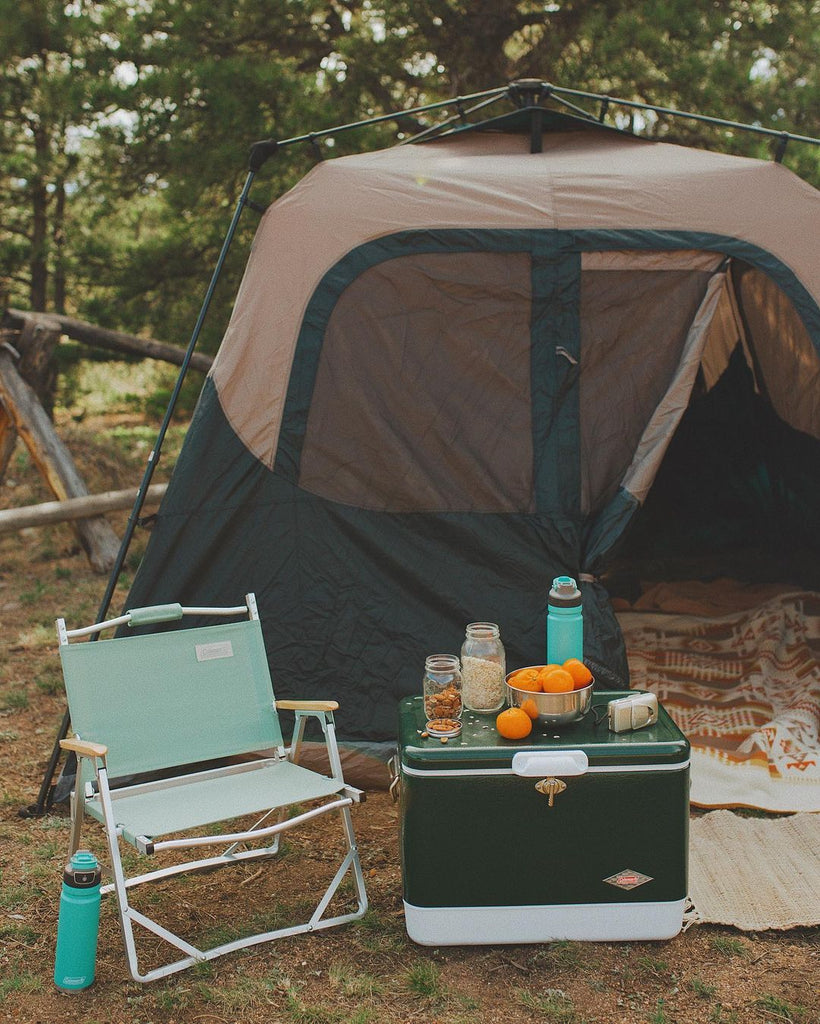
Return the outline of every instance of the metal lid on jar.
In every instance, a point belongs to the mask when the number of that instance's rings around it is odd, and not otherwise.
[[[462,724],[459,720],[451,718],[438,718],[426,721],[425,730],[429,736],[437,738],[446,737],[451,737],[459,735],[462,729]]]

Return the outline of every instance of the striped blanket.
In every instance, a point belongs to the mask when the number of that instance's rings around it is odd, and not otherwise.
[[[696,604],[684,604],[689,614],[671,614],[667,611],[629,611],[618,614],[626,641],[632,687],[654,691],[692,744],[692,802],[705,807],[747,806],[775,812],[820,811],[820,592],[775,593],[754,606],[727,614],[690,614]]]

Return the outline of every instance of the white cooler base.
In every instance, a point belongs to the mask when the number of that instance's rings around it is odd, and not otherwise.
[[[428,946],[449,945],[512,944],[536,943],[564,940],[593,941],[636,941],[669,939],[678,934],[682,927],[686,898],[675,902],[653,903],[475,907],[418,907],[404,902],[407,933],[415,943]]]

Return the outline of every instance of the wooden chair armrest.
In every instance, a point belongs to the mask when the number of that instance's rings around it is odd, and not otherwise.
[[[105,758],[107,754],[107,747],[102,744],[82,740],[74,738],[60,740],[60,747],[65,750],[70,750],[81,756],[93,758]]]
[[[332,712],[339,709],[339,703],[335,701],[299,700],[284,700],[275,700],[276,710],[301,711],[326,712]]]

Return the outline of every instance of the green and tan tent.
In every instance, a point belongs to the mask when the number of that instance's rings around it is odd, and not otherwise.
[[[708,394],[738,361],[772,417],[807,459],[800,472],[817,487],[820,428],[820,194],[781,164],[644,140],[570,117],[546,117],[538,147],[520,112],[428,141],[324,161],[265,211],[227,330],[204,389],[129,599],[130,605],[179,600],[188,605],[234,603],[249,590],[258,598],[277,696],[338,696],[340,735],[355,744],[393,741],[398,698],[420,690],[425,654],[458,653],[468,621],[499,622],[510,668],[543,661],[547,590],[554,575],[568,573],[582,581],[586,655],[603,685],[628,685],[624,646],[602,577],[646,498],[693,394]]]

